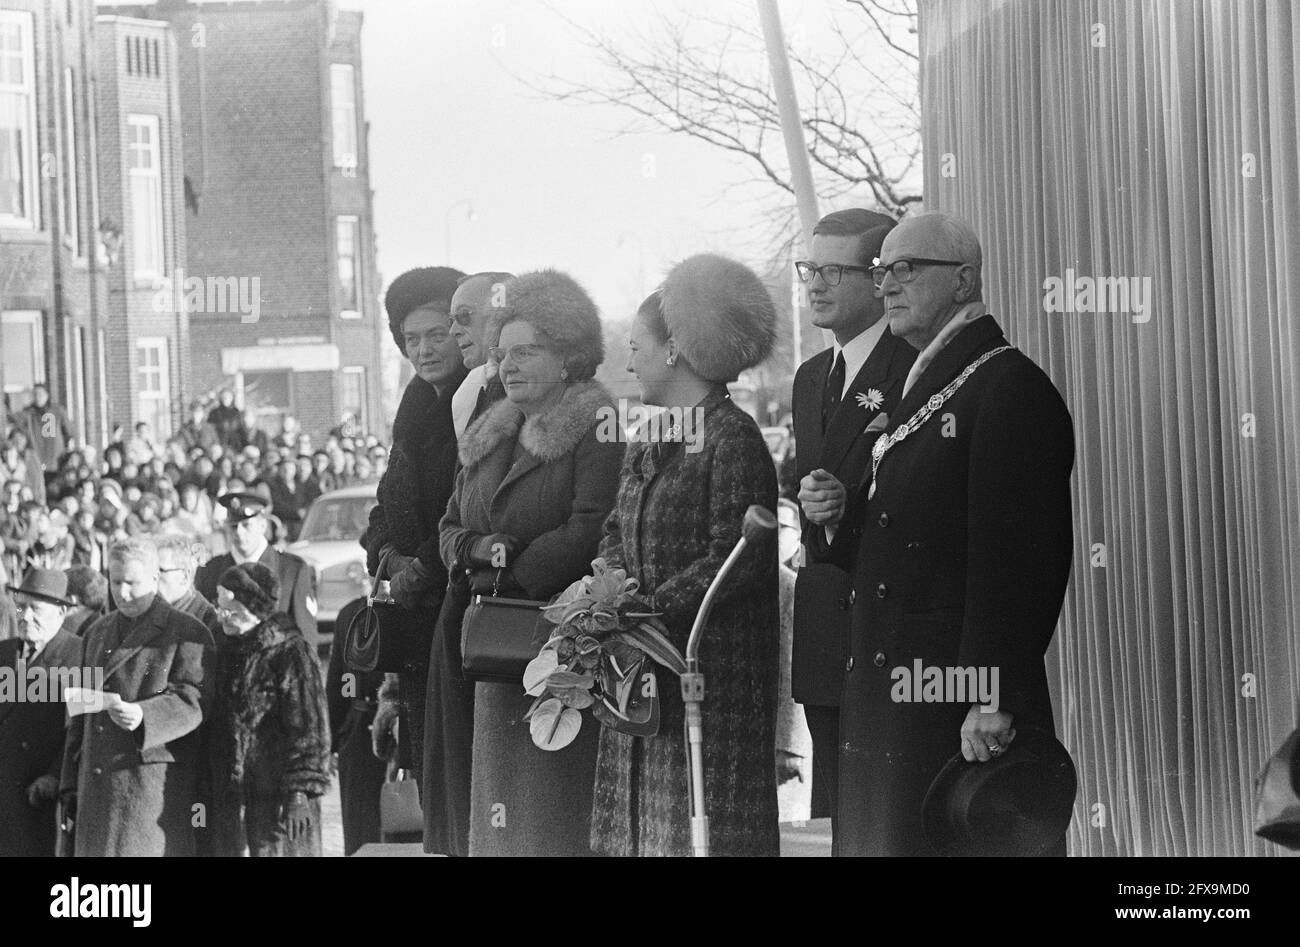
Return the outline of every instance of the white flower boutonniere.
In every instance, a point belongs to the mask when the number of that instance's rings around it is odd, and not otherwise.
[[[857,393],[856,400],[861,408],[871,411],[877,410],[883,405],[883,394],[877,388],[871,388],[866,393]]]

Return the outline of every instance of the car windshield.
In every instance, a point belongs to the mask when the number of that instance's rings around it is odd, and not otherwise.
[[[322,497],[315,501],[310,508],[298,540],[310,542],[335,541],[358,541],[367,528],[370,511],[377,503],[376,497],[357,496],[336,498]]]

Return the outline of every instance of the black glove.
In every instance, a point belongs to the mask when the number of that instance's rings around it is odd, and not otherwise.
[[[280,822],[285,829],[289,839],[293,841],[306,836],[312,825],[312,818],[308,800],[306,794],[302,792],[294,792],[289,794],[280,811]]]
[[[481,536],[470,545],[467,553],[470,566],[485,567],[503,567],[500,554],[504,552],[504,567],[508,567],[512,562],[520,544],[516,538],[502,533],[494,533]]]

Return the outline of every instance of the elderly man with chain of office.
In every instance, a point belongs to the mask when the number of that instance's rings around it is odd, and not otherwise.
[[[1007,340],[981,300],[981,249],[972,229],[961,220],[942,214],[924,214],[905,220],[886,237],[871,276],[883,294],[890,330],[919,351],[889,425],[873,448],[871,468],[851,509],[862,531],[854,561],[844,563],[854,577],[855,604],[840,714],[840,850],[843,855],[934,855],[923,829],[922,806],[927,790],[947,761],[959,752],[971,763],[993,760],[1026,728],[1054,731],[1043,657],[1058,619],[1071,566],[1072,533],[1069,479],[1074,455],[1072,423],[1064,402],[1046,373]],[[998,685],[987,704],[971,693],[930,693],[918,702],[914,690],[898,684],[919,667],[982,669]],[[1044,853],[1064,854],[1064,836]]]

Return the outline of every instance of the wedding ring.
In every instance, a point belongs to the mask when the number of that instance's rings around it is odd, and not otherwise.
[[[1001,745],[997,744],[987,746],[989,751],[992,755],[997,755],[1001,753],[1004,749]]]

